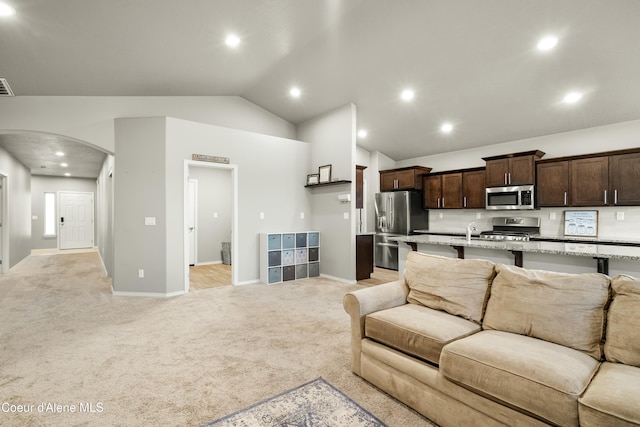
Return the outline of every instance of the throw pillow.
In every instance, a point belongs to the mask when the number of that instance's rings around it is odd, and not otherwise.
[[[409,252],[404,275],[404,279],[410,290],[408,297],[408,302],[443,311],[475,322],[480,324],[485,309],[490,284],[494,276],[494,265],[491,261],[474,259],[454,259],[414,252]]]
[[[597,273],[570,274],[538,270],[528,270],[514,266],[496,265],[497,274],[493,282],[491,293],[483,323],[483,328],[504,331],[538,338],[585,352],[598,360],[602,357],[601,343],[603,335],[606,315],[605,308],[609,298],[610,277]]]
[[[613,300],[609,308],[606,338],[604,349],[607,360],[613,362],[617,362],[640,367],[640,341],[638,333],[640,329],[640,279],[624,275],[618,275],[611,281],[614,294]]]

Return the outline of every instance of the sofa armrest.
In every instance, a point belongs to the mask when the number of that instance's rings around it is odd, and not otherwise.
[[[365,316],[374,312],[406,304],[409,290],[403,279],[397,281],[358,290],[347,293],[343,300],[343,306],[345,310],[349,315],[351,320],[351,364],[353,372],[360,375],[360,364],[361,342],[365,335]]]

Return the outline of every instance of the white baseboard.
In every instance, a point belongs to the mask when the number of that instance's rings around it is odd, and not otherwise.
[[[234,285],[238,286],[254,284],[257,284],[262,283],[259,279],[255,279],[253,280],[238,282]]]
[[[358,282],[354,280],[350,280],[333,276],[325,274],[320,274],[320,277],[322,277],[333,280],[343,283],[348,284],[355,284]]]
[[[203,262],[194,264],[197,266],[212,265],[218,264],[222,264],[222,261],[212,261],[210,262]]]
[[[168,293],[164,293],[140,292],[131,292],[115,291],[112,286],[112,294],[115,296],[120,296],[143,297],[167,298],[171,297],[185,295],[185,290]]]

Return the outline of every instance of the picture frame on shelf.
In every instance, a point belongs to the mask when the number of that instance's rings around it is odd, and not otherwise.
[[[307,185],[315,185],[319,184],[319,174],[308,174],[307,177]]]
[[[320,184],[324,183],[328,183],[331,182],[331,172],[332,166],[330,165],[319,166],[319,173],[318,171],[319,178],[319,182]]]

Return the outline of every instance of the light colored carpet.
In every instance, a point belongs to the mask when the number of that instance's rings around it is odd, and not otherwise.
[[[34,406],[32,413],[0,413],[0,425],[23,426],[95,426],[201,425],[321,376],[389,426],[429,426],[427,420],[350,372],[349,363],[349,318],[342,308],[343,294],[361,285],[347,285],[321,278],[271,285],[231,286],[192,292],[186,295],[169,299],[113,296],[98,255],[94,252],[68,255],[36,255],[29,258],[0,279],[0,403]],[[39,403],[54,403],[78,411],[91,403],[95,413],[38,413]]]

